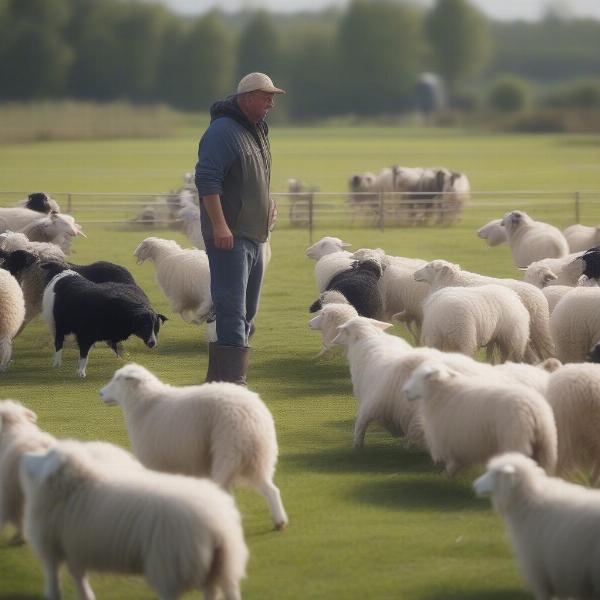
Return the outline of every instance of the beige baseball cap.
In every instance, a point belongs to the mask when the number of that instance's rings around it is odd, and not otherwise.
[[[264,73],[254,72],[243,77],[240,81],[237,88],[237,95],[259,90],[271,93],[280,94],[285,94],[286,92],[282,89],[275,87],[270,77]]]

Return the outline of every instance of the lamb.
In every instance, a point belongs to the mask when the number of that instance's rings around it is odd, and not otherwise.
[[[278,450],[274,422],[271,414],[258,395],[240,386],[223,382],[192,386],[176,387],[163,383],[149,371],[137,364],[129,364],[115,372],[113,378],[99,393],[107,405],[117,404],[122,408],[135,456],[148,468],[187,475],[208,476],[226,490],[243,481],[255,488],[268,502],[275,527],[282,530],[288,520],[278,489],[273,482]]]
[[[477,287],[465,288],[453,287],[443,288],[430,295],[424,304],[421,340],[422,345],[437,348],[444,351],[456,351],[472,356],[479,347],[487,347],[490,359],[494,345],[499,348],[502,361],[509,360],[521,361],[524,356],[529,337],[529,314],[514,291],[499,285],[484,285]]]
[[[481,238],[486,240],[488,246],[494,247],[507,241],[506,229],[502,225],[502,219],[496,219],[489,222],[477,231],[477,235]]]
[[[474,482],[473,487],[478,496],[491,495],[494,508],[504,520],[519,568],[537,600],[550,600],[554,598],[596,598],[600,596],[600,573],[599,569],[600,545],[598,530],[598,523],[600,519],[600,491],[589,489],[548,476],[530,459],[517,453],[508,453],[494,458],[489,462],[486,473]]]
[[[600,365],[580,364],[567,364],[549,376],[546,398],[554,413],[558,435],[558,461],[557,472],[563,476],[572,475],[579,471],[590,473],[592,482],[597,482],[600,478],[600,442],[598,438],[598,427],[600,423]]]
[[[28,195],[27,199],[23,201],[20,205],[26,208],[40,213],[47,214],[51,212],[60,212],[60,208],[57,202],[47,194],[43,192],[36,192]]]
[[[66,259],[65,254],[61,248],[55,244],[46,242],[31,242],[24,233],[18,232],[6,231],[0,234],[0,249],[5,253],[13,252],[16,250],[25,250],[36,255],[42,260],[48,260],[63,261]]]
[[[210,271],[208,259],[205,251],[194,249],[182,249],[176,241],[150,237],[142,241],[136,248],[133,254],[137,259],[138,264],[142,264],[146,260],[153,261],[157,282],[162,291],[169,300],[173,311],[179,314],[186,323],[200,324],[208,318],[212,311],[212,299],[210,291]]]
[[[578,259],[582,257],[583,253],[579,253],[571,254],[559,259],[544,259],[530,264],[525,270],[524,281],[541,288],[556,285],[566,285],[574,287],[580,284],[582,279],[582,275],[586,265]]]
[[[507,239],[510,246],[514,262],[517,267],[525,268],[533,262],[546,258],[558,258],[566,256],[569,252],[568,243],[559,229],[548,224],[534,221],[527,213],[520,211],[513,211],[503,215],[502,224],[506,230]]]
[[[10,273],[3,269],[0,269],[0,371],[5,371],[9,366],[12,354],[12,340],[17,334],[23,322],[25,315],[25,303],[22,290],[17,281]]]
[[[340,292],[355,308],[359,315],[374,318],[380,318],[383,307],[383,303],[378,283],[382,274],[381,267],[376,261],[370,260],[354,261],[350,270],[344,271],[334,276],[328,284],[326,289]],[[322,302],[319,297],[310,307],[310,312],[316,312],[322,308]]]
[[[537,289],[527,283],[512,279],[501,279],[489,277],[461,270],[460,266],[443,260],[434,260],[414,273],[415,280],[429,283],[433,292],[447,286],[478,286],[491,284],[500,285],[514,291],[529,314],[530,326],[530,340],[525,358],[530,362],[534,363],[553,355],[554,349],[549,329],[549,310],[543,294]]]
[[[560,300],[554,309],[550,318],[550,329],[555,345],[557,358],[564,363],[585,361],[588,354],[592,348],[600,339],[600,288],[580,286],[573,289]]]
[[[24,452],[43,451],[54,445],[56,441],[54,437],[40,430],[36,424],[37,418],[36,414],[19,403],[11,400],[0,401],[0,532],[5,525],[10,524],[15,528],[16,532],[10,543],[16,544],[22,542],[24,497],[18,478],[19,461]]]
[[[71,247],[71,238],[78,235],[83,237],[87,237],[80,226],[71,215],[53,212],[32,222],[20,230],[31,242],[42,242],[53,243],[59,246],[65,254],[69,254]]]
[[[226,600],[240,600],[240,581],[244,577],[248,555],[238,511],[232,498],[210,481],[123,467],[115,463],[104,467],[81,443],[64,441],[43,454],[27,453],[21,461],[20,476],[26,497],[25,534],[42,564],[44,572],[44,597],[54,599],[61,598],[58,569],[61,562],[66,562],[80,599],[92,600],[95,596],[85,574],[90,569],[142,574],[159,599],[168,600],[179,598],[185,591],[195,588],[203,591],[205,599],[214,598],[222,591]]]
[[[552,410],[542,395],[530,388],[517,384],[512,384],[487,376],[464,375],[439,362],[430,362],[422,364],[402,388],[408,401],[420,400],[422,409],[426,442],[433,461],[444,463],[447,474],[451,477],[460,470],[486,461],[497,453],[509,451],[518,451],[537,460],[549,473],[555,470],[557,459],[557,434]]]
[[[320,293],[326,290],[328,284],[335,275],[351,268],[353,261],[351,253],[343,249],[352,245],[345,242],[338,238],[326,236],[305,250],[305,255],[317,262],[315,266],[315,273],[318,291]]]
[[[563,234],[569,246],[570,252],[573,253],[580,251],[584,251],[590,248],[600,245],[600,225],[592,226],[590,227],[579,224],[575,224],[566,228],[563,232]]]
[[[338,334],[337,328],[350,319],[358,316],[356,309],[345,299],[343,295],[335,291],[328,291],[321,294],[322,307],[318,314],[309,321],[309,327],[314,330],[320,330],[322,334],[322,348],[318,356],[321,356],[332,350],[333,344],[333,340]]]

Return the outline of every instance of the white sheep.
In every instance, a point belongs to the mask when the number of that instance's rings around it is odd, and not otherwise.
[[[546,393],[546,398],[554,412],[558,435],[558,473],[565,476],[571,475],[580,470],[591,474],[592,481],[597,482],[600,477],[600,440],[598,434],[600,423],[600,365],[584,363],[567,364],[550,375]]]
[[[160,600],[173,600],[189,589],[203,590],[205,599],[216,598],[220,590],[227,600],[241,600],[239,581],[244,577],[248,555],[238,511],[232,498],[210,481],[119,466],[117,462],[106,465],[95,459],[84,445],[73,441],[59,443],[44,454],[28,453],[21,459],[20,476],[26,498],[25,536],[42,563],[44,574],[44,597],[55,600],[61,597],[58,570],[60,563],[66,562],[81,600],[93,600],[95,596],[86,576],[88,569],[142,574]]]
[[[44,242],[56,244],[66,254],[70,254],[71,244],[71,238],[78,235],[83,237],[87,237],[80,226],[71,215],[61,213],[51,212],[50,214],[42,216],[21,229],[20,232],[25,234],[31,242]]]
[[[471,189],[469,180],[464,173],[454,172],[450,172],[444,176],[444,184],[442,190],[441,203],[437,220],[438,223],[449,224],[456,223],[465,205],[469,202]]]
[[[206,320],[212,310],[212,300],[210,290],[210,271],[208,259],[205,251],[196,249],[183,249],[173,240],[151,237],[144,239],[136,248],[134,254],[139,265],[148,259],[154,263],[156,279],[159,286],[170,302],[172,311],[177,313],[188,323],[199,324]]]
[[[30,241],[24,233],[20,232],[6,231],[0,234],[0,249],[8,253],[18,250],[25,250],[34,254],[44,261],[53,261],[64,262],[66,258],[65,254],[61,248],[54,243],[44,242],[36,242]]]
[[[553,355],[554,349],[549,329],[549,310],[544,295],[535,287],[527,283],[512,279],[502,279],[490,277],[462,270],[459,265],[443,260],[434,260],[415,272],[414,277],[416,281],[429,282],[432,292],[447,287],[471,287],[491,284],[500,285],[514,291],[529,314],[530,324],[530,341],[528,345],[525,358],[530,362],[534,363]]]
[[[378,283],[383,303],[382,320],[391,320],[401,312],[402,316],[395,319],[403,323],[413,338],[414,342],[418,343],[423,316],[423,303],[429,292],[429,286],[414,279],[414,272],[426,264],[425,260],[387,255],[383,249],[360,249],[354,252],[353,257],[358,260],[375,260],[380,264],[383,271]]]
[[[338,334],[337,328],[350,319],[358,316],[356,309],[348,303],[341,293],[332,290],[324,292],[321,296],[323,306],[317,315],[309,321],[309,327],[314,330],[320,330],[322,335],[322,348],[318,355],[321,356],[332,350],[333,340]]]
[[[575,598],[582,600],[600,597],[600,537],[598,527],[600,520],[600,491],[587,489],[546,475],[534,461],[518,453],[508,453],[494,458],[489,462],[486,473],[472,484],[478,496],[491,495],[494,508],[505,521],[520,572],[526,580],[536,600],[543,600]]]
[[[544,259],[531,263],[524,271],[524,281],[530,283],[539,288],[556,285],[566,285],[574,287],[579,284],[586,264],[581,260],[577,260],[585,253],[579,252],[555,259],[551,258]]]
[[[23,292],[16,279],[6,270],[0,268],[0,371],[6,370],[9,366],[12,354],[12,341],[20,329],[25,316],[25,304]]]
[[[319,294],[325,290],[328,284],[335,275],[350,268],[354,260],[351,253],[343,249],[352,245],[344,242],[339,238],[326,236],[305,250],[305,255],[316,261],[315,270],[315,275]]]
[[[557,303],[550,317],[550,329],[556,349],[556,357],[564,363],[571,362],[583,362],[592,348],[600,339],[600,287],[592,287],[580,286],[574,288]]]
[[[488,246],[494,247],[507,241],[506,229],[502,225],[502,219],[496,219],[489,222],[477,231],[477,235],[486,241]]]
[[[497,453],[509,451],[519,451],[534,458],[549,472],[554,472],[557,460],[557,434],[552,410],[542,395],[531,388],[518,384],[514,384],[486,375],[464,375],[439,362],[429,362],[420,366],[404,386],[403,391],[408,401],[419,400],[422,404],[422,411],[426,442],[434,463],[444,463],[447,474],[452,476],[460,470],[486,461]]]
[[[563,231],[563,234],[568,243],[569,247],[571,253],[588,250],[589,249],[600,245],[600,225],[592,226],[586,226],[579,224],[575,224],[568,227]]]
[[[559,285],[550,285],[541,289],[548,303],[549,310],[549,314],[551,315],[559,301],[568,293],[573,290],[573,286]]]
[[[0,532],[7,523],[11,525],[17,530],[12,540],[13,544],[22,541],[24,499],[18,476],[19,461],[24,452],[43,451],[51,447],[57,441],[52,436],[40,430],[36,424],[37,418],[36,414],[19,403],[11,400],[0,401]]]
[[[0,210],[0,221],[5,230],[18,231],[32,223],[39,220],[41,216],[40,212],[23,207],[2,207]]]
[[[288,520],[278,489],[273,482],[278,450],[275,427],[271,413],[256,393],[237,385],[221,382],[192,386],[177,387],[165,384],[140,365],[129,364],[115,372],[113,378],[100,392],[104,402],[110,405],[118,404],[122,408],[135,456],[147,467],[162,471],[201,476],[209,476],[226,490],[241,482],[249,484],[262,494],[268,502],[275,527],[280,530],[287,524]]]
[[[182,228],[184,233],[192,245],[201,250],[205,249],[204,240],[201,231],[201,216],[200,209],[196,195],[190,191],[184,189],[179,193],[180,206],[176,211],[174,215],[175,219],[182,224]]]
[[[479,347],[487,347],[491,359],[493,347],[498,347],[502,361],[509,360],[521,361],[524,356],[530,333],[530,316],[515,292],[500,285],[484,285],[477,287],[449,287],[440,289],[427,298],[424,305],[421,344],[445,351],[456,351],[472,356]]]
[[[556,258],[566,256],[569,252],[568,243],[559,229],[549,224],[535,221],[526,213],[522,211],[513,211],[505,214],[502,220],[502,224],[505,228],[508,242],[511,248],[514,264],[518,267],[526,267],[533,262],[546,258]]]

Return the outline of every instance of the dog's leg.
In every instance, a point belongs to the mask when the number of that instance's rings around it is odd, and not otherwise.
[[[62,352],[64,341],[64,337],[65,337],[63,332],[57,329],[55,335],[55,352],[53,362],[53,367],[57,368],[61,366],[62,360]]]
[[[90,348],[92,347],[94,342],[91,340],[86,340],[81,338],[77,335],[77,342],[79,347],[80,355],[78,366],[78,375],[81,379],[86,377],[86,370]]]

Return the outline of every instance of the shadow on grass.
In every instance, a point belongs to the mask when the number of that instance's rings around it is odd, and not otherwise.
[[[520,590],[511,589],[509,590],[469,590],[449,592],[443,591],[424,597],[423,600],[531,600],[532,595]]]
[[[344,492],[344,496],[355,500],[361,504],[372,504],[389,508],[395,508],[403,510],[413,510],[434,509],[438,511],[489,510],[489,503],[476,497],[468,483],[460,481],[452,481],[442,476],[430,474],[420,478],[406,478],[400,477],[384,481],[366,482],[357,486],[352,490]]]
[[[30,594],[8,593],[6,594],[0,591],[0,600],[40,600],[41,596],[40,595]]]

